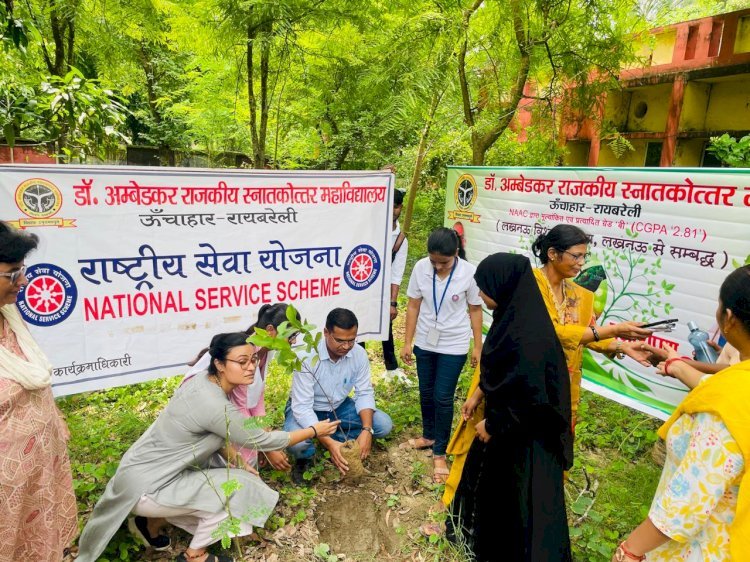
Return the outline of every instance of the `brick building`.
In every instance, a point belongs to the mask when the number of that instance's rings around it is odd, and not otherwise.
[[[639,56],[646,64],[623,69],[619,77],[621,89],[609,91],[599,105],[600,119],[605,125],[604,130],[616,130],[633,145],[634,151],[625,151],[618,159],[606,140],[601,141],[594,119],[566,117],[561,125],[561,136],[567,149],[564,164],[570,166],[714,166],[719,164],[706,149],[709,138],[726,133],[737,138],[750,133],[750,9],[740,11],[689,21],[654,29],[639,40]]]

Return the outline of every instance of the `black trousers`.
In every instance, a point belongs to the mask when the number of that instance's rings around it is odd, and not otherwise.
[[[398,364],[396,356],[392,328],[394,327],[391,321],[389,324],[389,339],[382,341],[383,356],[386,370],[394,370],[398,368]],[[365,342],[361,342],[358,344],[365,348]]]

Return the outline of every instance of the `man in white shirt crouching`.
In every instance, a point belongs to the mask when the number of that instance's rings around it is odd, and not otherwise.
[[[312,426],[320,420],[342,420],[337,433],[327,437],[319,437],[318,441],[330,452],[331,460],[342,473],[347,473],[348,465],[340,451],[342,443],[352,438],[358,442],[363,461],[370,454],[373,438],[382,438],[390,433],[393,425],[389,415],[375,408],[374,390],[370,378],[370,366],[366,351],[356,344],[358,322],[354,313],[347,309],[337,308],[328,313],[322,339],[316,352],[304,359],[301,370],[293,373],[291,396],[286,405],[284,431],[291,431]],[[298,484],[304,483],[304,474],[309,468],[316,450],[313,440],[307,440],[288,448],[289,453],[296,459],[292,474],[293,481]],[[317,354],[319,360],[315,363],[312,358]],[[353,398],[348,396],[354,388]]]

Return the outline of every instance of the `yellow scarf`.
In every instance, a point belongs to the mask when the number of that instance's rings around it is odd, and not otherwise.
[[[744,459],[745,470],[740,482],[739,492],[735,518],[730,528],[730,546],[731,560],[735,562],[750,561],[750,360],[746,360],[719,372],[692,390],[658,431],[660,437],[665,440],[668,430],[683,413],[690,414],[705,412],[719,416],[727,427],[733,439],[737,442]]]
[[[449,506],[453,499],[461,479],[465,461],[476,434],[475,425],[484,419],[484,399],[476,409],[472,418],[466,421],[461,419],[447,447],[447,453],[453,455],[453,460],[448,478],[445,484],[444,494],[442,500],[445,506]],[[477,365],[468,391],[467,398],[471,396],[479,385],[480,377],[480,366]]]

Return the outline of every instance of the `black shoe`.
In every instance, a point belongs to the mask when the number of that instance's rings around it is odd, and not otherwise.
[[[159,535],[152,537],[149,533],[147,525],[147,518],[140,516],[136,516],[128,519],[128,528],[132,535],[138,538],[144,545],[152,548],[158,551],[162,551],[166,550],[171,546],[171,542],[168,536],[164,535]]]
[[[299,486],[304,485],[308,485],[309,481],[304,478],[305,472],[309,470],[313,463],[312,459],[297,459],[294,464],[292,468],[291,475],[292,480],[295,484]]]

